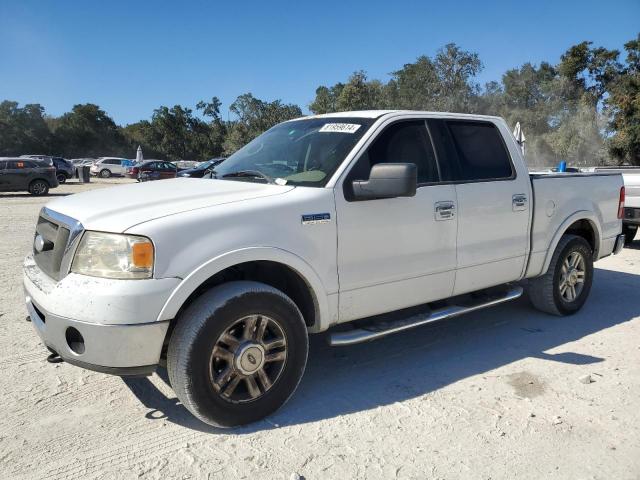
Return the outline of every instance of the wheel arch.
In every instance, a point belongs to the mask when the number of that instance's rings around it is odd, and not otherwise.
[[[598,219],[592,212],[586,211],[579,211],[568,217],[559,227],[553,237],[546,254],[542,270],[540,276],[546,273],[552,260],[553,255],[562,236],[566,234],[573,234],[583,237],[590,245],[592,249],[594,262],[599,258],[600,244],[602,236],[602,231]]]
[[[235,251],[215,258],[205,263],[186,277],[172,293],[160,312],[157,321],[173,320],[178,317],[182,311],[205,291],[224,282],[236,280],[252,280],[267,284],[282,291],[290,297],[301,311],[310,331],[320,331],[327,328],[326,322],[329,317],[329,309],[326,292],[320,278],[310,266],[299,257],[289,252],[275,248],[256,247]]]

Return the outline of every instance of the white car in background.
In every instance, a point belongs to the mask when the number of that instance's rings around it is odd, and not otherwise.
[[[93,164],[90,170],[91,174],[104,178],[108,178],[115,175],[122,176],[126,173],[126,167],[130,160],[116,157],[100,157]]]

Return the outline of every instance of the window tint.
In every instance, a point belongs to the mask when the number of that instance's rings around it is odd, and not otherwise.
[[[35,162],[27,160],[11,160],[13,161],[8,161],[7,164],[6,168],[9,169],[16,169],[35,168],[36,166]]]
[[[382,133],[372,144],[358,162],[356,175],[367,179],[372,166],[381,163],[415,163],[418,171],[418,184],[430,183],[439,181],[438,169],[435,157],[424,121],[416,121],[400,122],[387,127]]]
[[[459,170],[456,180],[476,180],[510,178],[513,173],[511,163],[500,133],[493,124],[485,122],[461,121],[446,121],[458,156]]]
[[[0,170],[2,170],[6,169],[7,165],[7,162],[5,161],[0,161]]]

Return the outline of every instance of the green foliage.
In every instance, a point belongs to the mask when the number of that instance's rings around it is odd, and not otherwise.
[[[610,128],[612,135],[610,142],[610,150],[613,156],[620,161],[626,161],[635,165],[640,165],[640,35],[635,39],[625,44],[625,49],[627,53],[626,66],[610,89],[610,95],[605,103],[611,117]]]
[[[126,154],[127,143],[121,130],[109,116],[95,104],[74,105],[71,112],[66,113],[55,122],[53,130],[54,140],[53,150],[65,156],[70,157],[118,156]]]
[[[484,67],[476,53],[463,50],[455,44],[447,44],[432,57],[424,55],[392,72],[386,82],[369,78],[363,70],[356,71],[343,83],[318,87],[308,109],[315,114],[354,110],[379,109],[404,109],[477,113],[503,116],[511,126],[520,121],[527,138],[527,160],[531,166],[549,166],[563,159],[574,165],[617,163],[640,164],[640,36],[625,44],[626,58],[622,63],[619,51],[593,46],[591,42],[582,42],[567,49],[556,66],[543,61],[538,65],[528,63],[505,72],[500,81],[493,81],[480,88],[475,79]],[[0,155],[16,155],[26,153],[53,153],[70,157],[114,155],[133,157],[139,144],[147,157],[201,160],[231,154],[261,133],[277,123],[303,115],[299,106],[278,101],[263,101],[246,92],[238,97],[228,108],[234,119],[225,121],[221,117],[222,102],[216,97],[197,103],[195,110],[179,105],[158,107],[149,119],[119,128],[99,106],[91,104],[78,105],[60,117],[45,117],[43,107],[37,104],[20,106],[15,101],[0,102]]]
[[[0,105],[0,155],[13,156],[27,153],[36,154],[50,150],[52,137],[44,117],[44,108],[38,104],[28,104],[21,108],[16,101],[2,101]]]
[[[262,133],[278,123],[302,116],[301,108],[292,104],[284,104],[279,100],[268,102],[255,98],[251,93],[240,95],[230,106],[230,110],[238,119],[229,125],[227,135],[224,141],[224,150],[227,155],[231,154]]]

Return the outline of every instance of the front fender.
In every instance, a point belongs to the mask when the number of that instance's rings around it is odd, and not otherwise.
[[[300,276],[304,278],[311,290],[316,306],[318,320],[312,331],[321,331],[329,327],[337,313],[337,304],[334,306],[330,304],[326,290],[320,278],[311,266],[300,257],[288,251],[274,247],[250,247],[229,252],[209,260],[188,275],[171,294],[161,310],[157,319],[159,321],[169,320],[174,318],[184,303],[197,288],[214,275],[232,266],[253,261],[270,261],[280,263],[294,269]]]

